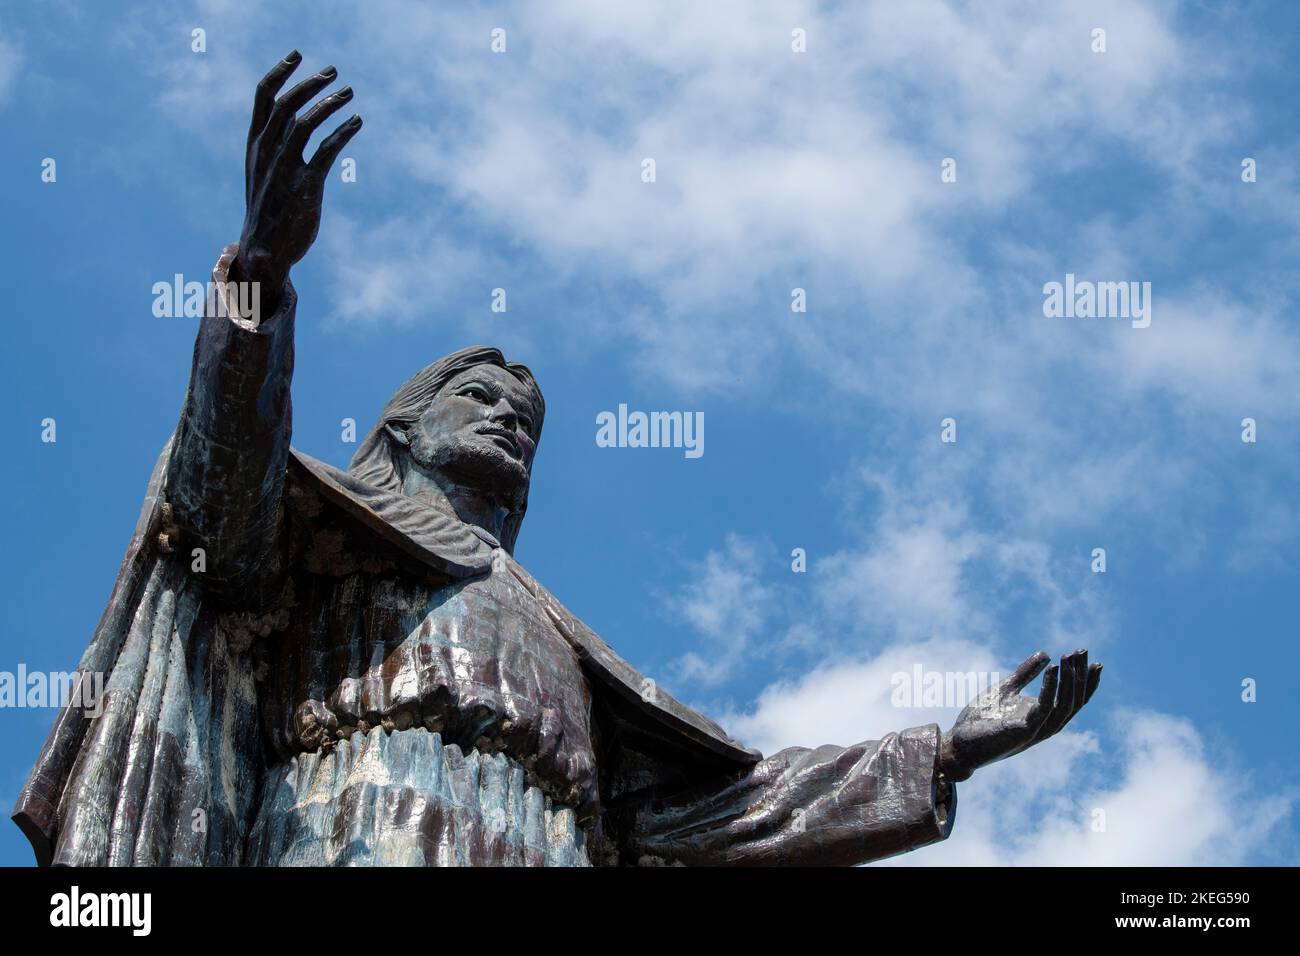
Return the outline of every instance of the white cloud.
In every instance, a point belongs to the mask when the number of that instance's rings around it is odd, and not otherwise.
[[[980,770],[971,780],[959,785],[957,821],[949,841],[890,860],[892,865],[1235,865],[1268,857],[1271,837],[1292,811],[1300,793],[1262,791],[1234,765],[1230,754],[1211,754],[1189,721],[1152,710],[1114,710],[1102,732],[1067,730],[1032,750]],[[985,648],[960,641],[891,646],[869,660],[822,666],[797,680],[770,685],[748,711],[723,716],[730,733],[769,754],[789,746],[845,745],[929,722],[948,728],[958,710],[891,707],[891,677],[920,665],[932,671],[998,671],[1005,676],[1019,661],[996,661]],[[1085,713],[1108,707],[1103,688]]]
[[[1187,500],[1214,444],[1164,441],[1169,428],[1203,429],[1237,406],[1292,423],[1300,406],[1300,384],[1288,372],[1300,359],[1300,345],[1285,319],[1294,290],[1261,287],[1231,276],[1213,286],[1179,275],[1156,282],[1152,328],[1044,319],[1041,285],[1069,270],[1096,277],[1139,280],[1177,265],[1218,214],[1233,214],[1243,202],[1233,168],[1215,179],[1224,142],[1253,142],[1251,103],[1223,94],[1222,34],[1192,35],[1174,7],[1161,3],[967,5],[936,2],[833,8],[817,4],[735,3],[614,6],[591,2],[509,7],[467,19],[390,0],[356,37],[356,56],[384,54],[358,101],[401,170],[512,243],[511,267],[548,270],[592,293],[623,282],[641,294],[613,322],[589,309],[590,340],[615,344],[644,380],[688,393],[725,392],[734,400],[784,401],[779,389],[793,378],[812,378],[862,412],[897,421],[890,435],[914,447],[916,421],[957,414],[991,483],[989,498],[1006,530],[944,541],[926,524],[895,531],[894,551],[863,554],[856,571],[897,603],[913,574],[886,581],[881,571],[895,559],[932,570],[940,594],[981,547],[1013,559],[1009,539],[1036,540],[1091,524],[1110,540],[1115,515],[1163,523],[1172,531],[1199,523],[1169,504]],[[1154,184],[1140,205],[1075,205],[1065,183],[1113,163],[1118,155]],[[360,296],[338,288],[343,313],[365,322],[384,321],[383,296]],[[1294,176],[1274,162],[1278,218],[1294,212]],[[416,268],[400,251],[375,246],[389,276]],[[506,26],[509,52],[487,53],[488,30]],[[808,290],[810,312],[790,314],[789,293],[795,285]],[[957,158],[959,183],[940,183],[939,160]],[[790,28],[808,29],[808,53],[790,52]],[[659,164],[656,184],[640,182],[640,162],[647,155]],[[1091,30],[1107,29],[1107,53],[1091,51]]]
[[[988,542],[981,535],[968,531],[948,532],[939,520],[921,519],[906,525],[889,528],[876,535],[870,548],[832,554],[825,561],[834,571],[818,578],[818,592],[833,617],[858,620],[872,628],[912,639],[934,633],[964,633],[979,626],[978,613],[969,600],[968,586],[963,580],[968,563],[981,554]]]
[[[732,735],[769,755],[788,746],[818,746],[827,742],[842,746],[904,728],[938,722],[948,725],[959,708],[895,707],[893,700],[895,675],[911,675],[918,664],[924,672],[952,673],[1007,674],[987,648],[968,641],[938,639],[926,642],[891,645],[872,658],[823,664],[799,678],[770,685],[759,694],[753,707],[723,715],[721,722]]]
[[[1015,656],[1013,665],[1039,649],[1055,655],[1080,647],[1103,651],[1110,640],[1112,612],[1096,585],[1088,550],[1062,551],[1048,540],[978,517],[972,502],[988,492],[978,464],[921,452],[901,456],[889,471],[866,469],[840,483],[852,535],[863,543],[811,558],[805,583],[764,574],[759,547],[734,533],[689,571],[681,592],[668,603],[703,637],[705,649],[677,661],[674,676],[690,689],[711,688],[774,662],[785,670],[809,659],[837,662],[831,673],[843,679],[846,661],[870,661],[852,678],[868,689],[857,706],[873,707],[871,693],[888,694],[888,674],[910,670],[913,661],[935,671],[991,671],[995,656]],[[884,664],[874,656],[887,647],[913,657]],[[873,519],[860,530],[855,525],[869,512]],[[806,713],[816,726],[818,709],[812,706]],[[807,679],[827,676],[818,665]],[[863,487],[872,495],[869,502],[857,494]],[[762,727],[750,727],[761,738],[767,733]]]
[[[1151,335],[1115,337],[1100,364],[1123,375],[1130,389],[1171,394],[1182,406],[1223,414],[1225,428],[1232,430],[1246,413],[1259,418],[1293,419],[1300,402],[1300,384],[1294,372],[1300,365],[1300,340],[1290,322],[1266,309],[1250,309],[1210,287],[1198,286],[1182,294],[1156,300],[1161,314],[1147,331]]]
[[[937,637],[988,642],[998,640],[1001,629],[1015,628],[1009,638],[1026,655],[1039,648],[1058,653],[1079,645],[1097,647],[1109,638],[1109,614],[1093,585],[1088,551],[1064,550],[1047,531],[1028,522],[1006,521],[999,512],[986,513],[975,503],[999,491],[997,472],[990,476],[979,457],[963,458],[935,438],[898,456],[889,468],[863,468],[859,478],[876,494],[874,521],[859,535],[864,542],[815,562],[817,609],[826,619],[825,632],[853,634],[877,648],[884,642],[928,640]]]
[[[896,859],[902,865],[1177,866],[1232,866],[1254,861],[1283,863],[1271,841],[1300,798],[1296,792],[1272,792],[1241,775],[1230,754],[1209,753],[1203,740],[1189,721],[1153,711],[1118,711],[1100,735],[1064,733],[1031,751],[985,769],[960,788],[956,826],[948,842]],[[1114,756],[1114,772],[1100,769],[1103,756]]]
[[[331,215],[322,230],[323,260],[338,320],[366,325],[381,321],[405,325],[417,320],[447,321],[460,317],[446,315],[450,304],[459,305],[463,296],[462,277],[482,274],[490,260],[484,253],[433,229],[424,220],[404,216],[364,225],[341,214]],[[485,284],[479,291],[478,311],[487,315],[491,286]]]
[[[707,685],[718,684],[732,676],[766,623],[773,595],[772,589],[761,581],[761,548],[757,543],[736,535],[729,535],[722,549],[711,550],[691,574],[690,580],[680,596],[670,601],[675,611],[695,628],[706,640],[704,652],[688,652],[677,661],[673,669],[682,680]]]
[[[556,277],[581,273],[585,284],[637,282],[650,301],[620,322],[597,321],[599,335],[626,343],[641,374],[681,389],[766,390],[787,362],[885,407],[928,412],[938,403],[987,416],[1004,438],[1035,418],[1059,428],[1078,424],[1052,397],[1062,374],[1111,389],[1108,410],[1153,394],[1185,400],[1198,409],[1234,397],[1292,415],[1296,387],[1285,374],[1300,351],[1282,320],[1286,298],[1243,303],[1222,292],[1206,308],[1202,291],[1160,285],[1157,325],[1141,333],[1047,323],[1035,315],[1039,287],[1069,261],[1090,262],[1142,276],[1152,251],[1175,263],[1191,238],[1177,226],[1242,201],[1204,174],[1206,153],[1246,134],[1250,104],[1202,92],[1224,78],[1221,35],[1188,35],[1173,8],[1161,3],[959,5],[932,0],[834,8],[811,3],[520,4],[473,12],[432,9],[409,0],[388,0],[368,7],[343,40],[305,23],[297,40],[313,65],[324,48],[357,87],[356,107],[368,120],[362,136],[385,154],[384,188],[403,193],[402,216],[416,236],[440,236],[454,260],[465,239],[447,233],[446,206],[454,204],[512,246],[511,268],[531,256]],[[242,133],[253,84],[266,68],[245,47],[216,43],[205,57],[168,55],[160,64],[162,105],[177,122],[220,141]],[[1160,184],[1129,222],[1044,209],[1043,182],[1110,160],[1119,153]],[[394,292],[417,288],[427,264],[401,241],[366,245],[368,280],[334,286],[338,316],[366,324],[410,319]],[[795,284],[809,289],[811,313],[792,318],[787,297]],[[959,184],[939,183],[939,159],[958,159]],[[508,52],[488,52],[489,30],[507,28]],[[1107,53],[1091,52],[1091,29],[1102,23],[1108,32]],[[808,30],[808,53],[790,52],[790,29]],[[639,181],[641,159],[657,159],[659,182]],[[209,3],[199,12],[218,23],[223,4]],[[1283,166],[1280,197],[1296,191]]]

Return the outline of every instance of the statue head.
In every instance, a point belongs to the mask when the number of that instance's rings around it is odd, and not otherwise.
[[[502,547],[511,554],[527,505],[531,468],[542,425],[544,406],[543,396],[527,366],[507,362],[498,349],[480,346],[460,350],[426,367],[401,386],[382,411],[378,422],[361,444],[348,469],[355,476],[381,489],[401,493],[418,481],[431,481],[443,489],[460,488],[491,499],[507,510],[501,537]]]

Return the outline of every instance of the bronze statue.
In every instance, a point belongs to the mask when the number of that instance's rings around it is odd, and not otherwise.
[[[465,348],[423,369],[397,391],[344,473],[289,447],[296,296],[288,275],[318,234],[324,178],[362,121],[355,115],[325,138],[309,163],[301,155],[312,132],[353,97],[348,87],[306,107],[337,75],[330,67],[275,98],[302,58],[295,51],[258,85],[246,155],[247,216],[238,242],[220,255],[214,281],[259,283],[261,320],[218,308],[202,319],[181,421],[155,467],[141,516],[109,603],[78,670],[106,675],[97,718],[72,705],[62,710],[13,812],[41,863],[82,865],[853,864],[884,857],[945,838],[953,825],[956,782],[1059,731],[1096,691],[1101,670],[1079,650],[1051,668],[1041,652],[964,711],[948,734],[929,724],[847,747],[790,748],[765,759],[645,680],[513,560],[545,407],[530,371],[489,348]],[[1046,667],[1037,698],[1019,694]]]

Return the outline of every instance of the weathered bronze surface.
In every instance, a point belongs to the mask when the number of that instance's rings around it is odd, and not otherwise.
[[[112,596],[78,669],[107,677],[100,717],[72,705],[62,710],[13,812],[41,862],[73,865],[850,864],[876,859],[946,838],[954,822],[955,781],[1058,732],[1095,692],[1101,671],[1079,650],[1046,671],[1038,698],[1019,694],[1049,663],[1041,652],[961,714],[948,734],[929,724],[847,747],[790,748],[765,759],[646,681],[511,557],[524,514],[545,404],[530,372],[489,348],[462,349],[419,372],[395,394],[345,473],[289,447],[296,296],[288,274],[318,233],[324,177],[361,122],[355,116],[326,137],[310,163],[301,156],[311,132],[352,98],[346,87],[296,115],[335,78],[331,67],[275,97],[302,59],[294,52],[258,86],[246,156],[247,216],[239,241],[222,252],[213,280],[260,284],[261,321],[214,309],[201,323],[181,421],[159,460]]]

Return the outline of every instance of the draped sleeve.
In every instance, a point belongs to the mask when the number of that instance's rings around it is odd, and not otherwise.
[[[242,318],[232,305],[217,309],[218,299],[211,297],[195,343],[191,376],[168,467],[167,502],[185,554],[202,547],[207,585],[248,606],[268,605],[277,598],[284,571],[281,504],[291,440],[290,386],[294,361],[293,334],[297,295],[288,282],[274,314],[259,321]],[[238,245],[226,246],[212,273],[217,296],[224,296]]]
[[[847,747],[789,748],[762,760],[746,772],[724,780],[706,782],[670,795],[650,793],[634,803],[623,839],[625,856],[644,863],[702,865],[850,865],[880,859],[947,838],[955,815],[955,792],[938,774],[939,728],[929,724]]]

